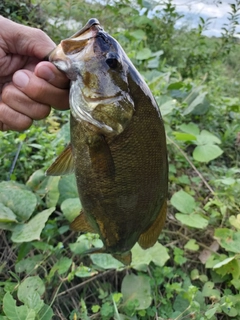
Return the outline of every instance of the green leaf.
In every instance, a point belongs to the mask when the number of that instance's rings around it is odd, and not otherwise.
[[[214,236],[218,241],[222,247],[228,251],[230,251],[236,253],[240,253],[240,231],[235,232],[235,231],[225,228],[218,228],[220,229],[215,229],[215,233]]]
[[[190,227],[201,229],[206,228],[208,224],[208,220],[204,218],[200,215],[196,213],[188,214],[190,215],[177,213],[176,216],[177,219],[183,224]]]
[[[81,278],[90,277],[91,277],[97,274],[98,273],[95,269],[91,268],[81,265],[81,266],[77,268],[74,272],[74,275]]]
[[[47,189],[46,200],[46,204],[48,208],[50,208],[56,206],[58,201],[59,196],[59,192],[58,187],[59,181],[61,177],[59,176],[53,176],[49,177],[46,188]]]
[[[196,207],[196,203],[194,198],[183,190],[180,190],[173,195],[170,201],[173,206],[178,210],[183,213],[192,213]]]
[[[59,275],[61,275],[67,272],[70,267],[72,263],[72,259],[65,257],[61,257],[54,265],[51,269],[48,275],[48,280],[50,283],[50,279],[54,276],[55,272],[58,272]]]
[[[33,240],[40,240],[40,235],[44,227],[46,222],[51,214],[55,209],[55,207],[53,207],[40,212],[35,216],[28,222],[24,224],[18,225],[14,228],[11,238],[13,242],[29,242]]]
[[[220,291],[216,289],[212,289],[214,288],[214,283],[210,281],[209,281],[205,283],[202,290],[202,293],[204,297],[209,297],[213,296],[217,298],[220,298]]]
[[[182,130],[182,131],[192,135],[195,136],[199,135],[200,131],[198,126],[194,123],[190,123],[186,124],[183,124],[179,126],[179,129]]]
[[[200,134],[197,137],[197,144],[202,145],[208,144],[211,145],[216,144],[220,144],[221,142],[221,140],[219,138],[208,131],[206,130],[202,130]]]
[[[4,295],[3,300],[3,310],[8,319],[13,320],[35,320],[35,318],[36,314],[34,310],[30,309],[26,306],[16,306],[16,302],[13,298],[11,294],[8,292]]]
[[[145,250],[140,247],[138,243],[136,243],[132,250],[132,261],[131,265],[133,269],[140,270],[146,270],[147,266],[151,263],[149,262],[154,262],[154,264],[161,267],[165,265],[167,261],[170,257],[169,256],[166,248],[159,243],[158,242],[153,246]]]
[[[193,158],[197,161],[202,162],[206,162],[206,163],[220,156],[223,152],[223,150],[217,146],[215,145],[202,145],[196,147],[193,152]]]
[[[199,249],[199,245],[195,243],[197,242],[196,241],[195,239],[191,239],[185,244],[184,248],[192,251],[197,251]]]
[[[5,182],[5,181],[0,183],[0,203],[1,203],[10,209],[17,217],[20,221],[26,221],[32,214],[36,206],[37,202],[36,196],[30,191],[24,189],[25,187],[15,183],[11,182]]]
[[[138,29],[136,30],[135,30],[131,32],[130,31],[130,35],[134,37],[135,39],[140,40],[145,40],[147,38],[146,34],[143,30],[139,29]]]
[[[165,116],[169,114],[173,111],[176,106],[176,101],[171,99],[172,100],[167,100],[167,101],[161,104],[159,104],[159,108],[161,112],[162,116]]]
[[[229,219],[230,224],[237,229],[240,230],[240,215],[239,213],[236,217],[234,216],[230,216]]]
[[[38,318],[41,320],[52,320],[54,315],[53,311],[51,307],[45,304],[44,304],[42,308],[39,312],[38,314]]]
[[[12,212],[13,211],[1,203],[0,204],[0,222],[3,223],[17,222],[17,218],[15,214]]]
[[[214,266],[213,268],[216,269],[216,272],[223,277],[227,274],[231,274],[234,280],[235,279],[239,279],[240,273],[240,264],[236,259],[235,257],[230,257],[219,263]]]
[[[216,269],[222,267],[222,266],[227,264],[231,261],[235,259],[234,255],[233,257],[232,257],[225,259],[222,261],[213,266],[213,269]]]
[[[59,182],[59,194],[60,192],[59,200],[59,204],[60,204],[65,200],[71,198],[77,198],[78,196],[77,186],[76,182],[75,175],[71,174],[72,175],[68,175],[62,176]]]
[[[109,254],[101,253],[97,253],[95,254],[91,254],[90,257],[93,263],[98,266],[104,269],[118,269],[124,266],[123,265],[120,261],[117,260]]]
[[[187,115],[192,113],[193,114],[203,114],[207,111],[209,107],[209,103],[207,99],[206,98],[207,92],[204,92],[200,94],[190,103],[190,105],[184,110],[183,115]]]
[[[194,135],[187,133],[177,132],[173,132],[173,134],[177,140],[182,141],[192,141],[196,140],[196,137]]]
[[[139,60],[144,60],[149,59],[152,55],[152,51],[148,48],[143,48],[143,49],[138,51],[136,55],[136,59]]]
[[[130,274],[125,276],[122,282],[121,293],[122,291],[123,297],[123,303],[126,304],[132,301],[138,300],[138,305],[136,308],[136,310],[146,309],[150,306],[152,301],[151,290],[150,282],[148,277],[143,276],[139,275]]]
[[[31,309],[35,309],[36,313],[37,312],[42,308],[43,304],[43,303],[40,298],[40,297],[45,291],[45,287],[43,282],[39,276],[31,276],[27,278],[19,285],[18,292],[18,299],[21,301]],[[37,293],[37,295],[34,294]]]
[[[63,201],[61,205],[61,209],[66,219],[71,222],[79,215],[82,207],[80,201],[78,197],[76,198],[70,198]]]

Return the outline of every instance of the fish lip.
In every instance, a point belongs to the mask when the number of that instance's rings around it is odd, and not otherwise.
[[[77,32],[68,39],[75,38],[81,35],[90,29],[95,26],[95,28],[99,30],[103,30],[103,28],[101,26],[99,21],[95,18],[91,18],[81,30]]]

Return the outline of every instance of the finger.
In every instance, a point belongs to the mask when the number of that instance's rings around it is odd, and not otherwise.
[[[68,89],[63,89],[56,87],[50,83],[38,77],[33,73],[27,70],[21,70],[16,72],[13,76],[13,84],[21,91],[31,99],[41,104],[52,105],[55,109],[65,110],[69,108],[69,93]]]
[[[0,15],[1,33],[3,36],[3,41],[6,43],[8,52],[19,54],[25,56],[34,56],[41,60],[55,47],[54,43],[42,30],[26,26],[21,25],[1,16]]]
[[[37,64],[34,72],[36,76],[45,80],[50,83],[56,87],[64,89],[68,89],[70,81],[69,80],[64,73],[58,70],[52,63],[48,62],[41,62]]]
[[[27,117],[35,120],[39,120],[44,118],[48,116],[50,112],[51,109],[49,105],[37,102],[28,97],[28,96],[18,89],[12,84],[9,84],[3,88],[2,95],[2,101],[5,105],[4,110],[6,113],[6,106],[7,106],[12,110]],[[6,115],[5,117],[5,122],[3,122],[8,124],[8,122],[6,122]],[[12,118],[10,118],[10,120],[15,120]],[[9,110],[8,113],[10,112]]]
[[[31,125],[33,121],[31,118],[21,113],[20,113],[13,109],[8,106],[2,102],[0,102],[0,129],[1,131],[14,130],[19,131],[23,131],[29,128]]]

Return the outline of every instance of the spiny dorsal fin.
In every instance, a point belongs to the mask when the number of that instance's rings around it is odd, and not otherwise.
[[[73,159],[71,143],[64,150],[57,158],[49,168],[46,172],[46,175],[49,176],[56,176],[69,174],[73,173],[74,169],[74,163]]]
[[[73,231],[77,231],[86,232],[96,233],[96,230],[90,225],[86,219],[84,212],[81,210],[80,214],[76,217],[70,225],[70,227]]]
[[[145,232],[141,234],[138,240],[139,245],[144,249],[145,249],[149,248],[155,244],[164,225],[166,217],[167,209],[167,201],[165,200],[163,205],[156,219],[153,223]]]

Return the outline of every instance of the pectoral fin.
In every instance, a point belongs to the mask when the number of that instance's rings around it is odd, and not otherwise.
[[[89,223],[86,219],[86,217],[83,211],[81,209],[80,215],[76,217],[70,225],[70,226],[73,231],[77,231],[86,232],[96,233],[96,231]]]
[[[74,169],[74,163],[73,159],[72,150],[71,144],[69,144],[65,150],[60,154],[54,162],[49,168],[46,172],[46,175],[51,176],[57,176],[62,175],[69,174],[73,173]]]
[[[138,240],[139,245],[144,249],[146,249],[154,245],[155,244],[164,225],[166,217],[167,211],[167,202],[166,199],[161,209],[159,214],[156,219],[153,223],[145,232],[141,234]]]
[[[97,136],[95,140],[89,147],[89,156],[90,154],[92,168],[97,175],[101,179],[113,179],[113,178],[115,174],[115,167],[111,152],[108,144],[103,136],[99,135],[100,136]]]

